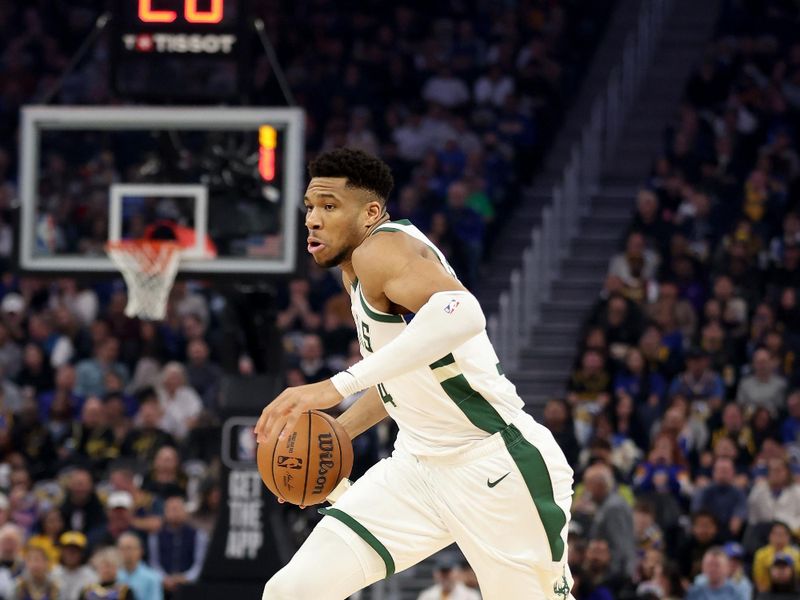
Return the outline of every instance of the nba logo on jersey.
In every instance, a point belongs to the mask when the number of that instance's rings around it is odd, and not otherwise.
[[[451,299],[451,301],[445,306],[444,311],[444,312],[448,314],[452,314],[460,304],[456,299]]]

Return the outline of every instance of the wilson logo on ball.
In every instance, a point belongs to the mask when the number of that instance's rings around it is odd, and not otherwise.
[[[296,457],[287,456],[279,455],[278,458],[277,466],[282,467],[289,469],[297,470],[302,469],[303,462],[302,458]]]
[[[333,460],[333,450],[334,446],[332,433],[322,433],[318,435],[318,447],[320,451],[319,460],[319,464],[316,482],[313,491],[314,494],[321,493],[326,483],[328,471],[335,466]]]

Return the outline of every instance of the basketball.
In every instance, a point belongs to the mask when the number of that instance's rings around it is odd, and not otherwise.
[[[351,441],[341,425],[333,417],[313,409],[301,416],[294,431],[288,432],[284,439],[279,439],[279,433],[275,433],[265,443],[259,444],[257,452],[257,466],[264,484],[274,495],[293,504],[307,506],[322,503],[339,482],[350,474],[353,464],[353,450]]]

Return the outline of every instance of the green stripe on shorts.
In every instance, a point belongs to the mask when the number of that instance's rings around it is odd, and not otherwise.
[[[348,527],[360,537],[377,552],[385,564],[386,570],[386,579],[395,573],[395,564],[393,559],[387,548],[370,532],[366,528],[350,515],[338,509],[331,507],[318,509],[318,513],[337,519]]]
[[[478,392],[471,387],[462,373],[439,382],[442,388],[475,426],[491,434],[501,432],[506,448],[520,471],[526,484],[546,533],[553,561],[561,561],[564,553],[564,543],[560,533],[566,523],[566,516],[554,499],[552,484],[546,464],[539,450],[525,438],[513,424],[507,424],[491,404]],[[431,365],[432,370],[444,371],[440,365],[445,364],[449,371],[458,367],[446,361],[453,356],[451,354]]]
[[[535,504],[546,533],[554,562],[560,561],[564,553],[564,543],[561,536],[561,532],[566,523],[566,517],[563,511],[555,502],[552,484],[546,464],[539,450],[525,438],[515,425],[511,424],[502,431],[502,436],[509,452],[521,473]]]

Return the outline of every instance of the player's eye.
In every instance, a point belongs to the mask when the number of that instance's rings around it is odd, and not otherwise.
[[[312,206],[310,205],[306,205],[304,206],[306,213],[308,213],[312,210]]]
[[[334,205],[330,204],[326,204],[325,207],[326,210],[330,211],[334,209],[335,208]]]

